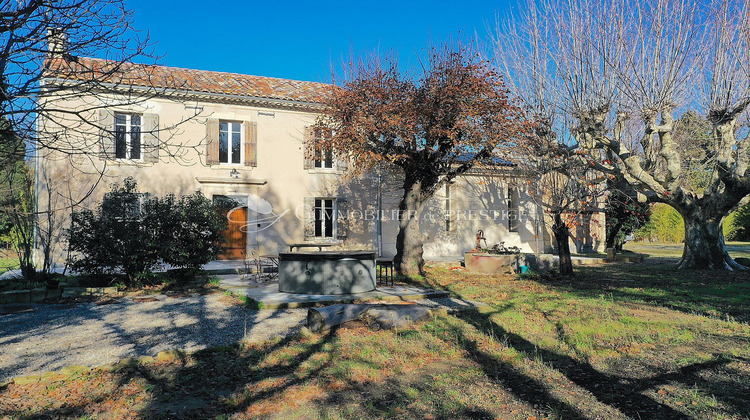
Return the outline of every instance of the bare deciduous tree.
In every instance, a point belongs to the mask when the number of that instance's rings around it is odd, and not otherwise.
[[[152,60],[148,39],[139,39],[136,32],[131,28],[131,15],[122,0],[67,0],[59,1],[27,0],[23,1],[1,1],[0,10],[0,116],[8,120],[14,133],[32,142],[39,148],[54,148],[70,153],[84,153],[84,149],[72,142],[62,141],[61,137],[71,133],[54,133],[58,136],[41,135],[36,123],[43,119],[57,119],[61,113],[75,114],[82,118],[90,109],[65,110],[57,108],[48,98],[79,96],[96,93],[102,95],[113,90],[112,77],[107,78],[106,74],[115,74],[122,64],[136,60]],[[119,64],[103,74],[92,69],[82,69],[90,76],[79,80],[75,83],[56,83],[79,57],[100,55],[106,53],[106,60]],[[70,127],[74,133],[77,127]],[[102,105],[92,103],[92,107]]]
[[[620,175],[651,201],[666,203],[678,210],[685,220],[686,238],[680,268],[742,268],[727,253],[721,228],[722,219],[750,193],[750,175],[747,171],[747,112],[750,105],[750,18],[747,0],[725,0],[709,3],[692,0],[634,2],[623,0],[548,0],[540,3],[529,1],[527,13],[499,25],[495,40],[498,62],[514,83],[514,90],[541,115],[549,118],[551,131],[557,133],[561,141],[597,158],[590,161],[591,167],[613,176]],[[686,140],[675,141],[675,117],[689,110],[703,117],[711,124],[710,179],[705,187],[697,188],[685,181],[694,175],[684,155]],[[696,138],[695,148],[707,143]]]
[[[107,173],[108,159],[101,159],[103,133],[113,134],[114,128],[102,123],[101,112],[113,108],[144,110],[148,99],[167,94],[179,100],[181,92],[186,90],[185,81],[160,79],[158,83],[149,83],[154,71],[155,57],[147,36],[141,36],[132,28],[132,15],[123,0],[20,0],[0,2],[0,119],[8,122],[2,128],[25,141],[25,146],[12,151],[15,156],[5,155],[8,160],[31,154],[37,162],[43,162],[100,177]],[[49,269],[49,249],[54,239],[50,236],[62,229],[59,221],[66,219],[71,210],[85,200],[98,183],[70,188],[69,180],[92,177],[67,174],[68,182],[60,178],[60,174],[47,173],[45,168],[36,167],[35,171],[37,178],[36,202],[37,241],[44,255],[43,270]],[[171,144],[174,127],[157,126],[150,129],[159,132],[157,148],[163,155],[178,159],[183,155],[182,144]],[[68,187],[49,191],[49,180]]]

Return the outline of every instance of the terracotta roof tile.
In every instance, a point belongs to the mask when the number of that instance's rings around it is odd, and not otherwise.
[[[77,81],[95,81],[104,84],[113,84],[123,88],[130,86],[136,86],[159,89],[173,89],[185,92],[229,95],[313,103],[321,103],[327,92],[331,89],[332,85],[321,83],[230,73],[169,67],[164,66],[117,62],[99,59],[78,57],[65,59],[59,58],[50,62],[47,77]]]

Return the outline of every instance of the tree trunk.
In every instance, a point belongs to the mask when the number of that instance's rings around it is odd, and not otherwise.
[[[613,248],[616,252],[622,252],[625,241],[624,235],[618,235],[615,241]]]
[[[725,270],[748,269],[735,261],[728,253],[725,242],[721,223],[722,219],[705,215],[705,210],[699,207],[694,209],[681,211],[685,226],[685,243],[682,257],[677,265],[678,269],[718,269]]]
[[[423,242],[420,226],[419,219],[423,203],[421,196],[421,182],[412,178],[407,175],[404,184],[404,195],[401,200],[399,206],[399,230],[396,240],[396,255],[394,258],[394,265],[397,273],[401,275],[424,275]]]
[[[561,275],[574,275],[569,243],[569,227],[563,222],[560,214],[554,214],[554,223],[552,227],[553,233],[554,234],[557,246],[559,259],[559,271]]]
[[[622,222],[618,221],[616,225],[611,230],[611,234],[606,237],[605,248],[615,248],[618,241],[619,234],[623,224]]]

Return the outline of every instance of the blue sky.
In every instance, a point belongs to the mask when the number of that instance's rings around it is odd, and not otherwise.
[[[354,51],[356,55],[377,51],[396,51],[401,62],[414,63],[414,57],[433,41],[438,42],[459,36],[463,39],[473,37],[476,31],[484,39],[487,35],[487,25],[494,22],[496,13],[505,14],[509,9],[509,0],[487,1],[476,0],[440,1],[411,0],[358,2],[354,1],[280,1],[268,0],[238,1],[183,1],[125,0],[128,7],[134,11],[134,26],[140,30],[148,30],[164,65],[314,81],[330,82],[331,65],[340,67],[341,60]]]

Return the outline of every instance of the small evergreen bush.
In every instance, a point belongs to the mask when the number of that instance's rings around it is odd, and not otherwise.
[[[136,182],[133,178],[126,178],[121,186],[116,184],[93,211],[88,209],[73,213],[71,227],[69,231],[69,244],[71,251],[70,265],[74,270],[85,273],[103,274],[124,273],[128,286],[150,279],[152,271],[160,261],[190,270],[193,276],[202,265],[215,258],[220,251],[221,231],[226,228],[226,222],[215,209],[210,201],[199,193],[177,199],[172,194],[160,199],[138,192]]]
[[[217,212],[216,208],[210,200],[203,196],[199,191],[191,195],[181,197],[176,203],[171,196],[173,202],[171,216],[166,223],[163,260],[172,266],[184,268],[193,274],[199,270],[201,266],[216,258],[221,250],[222,233],[227,227],[227,220]]]

